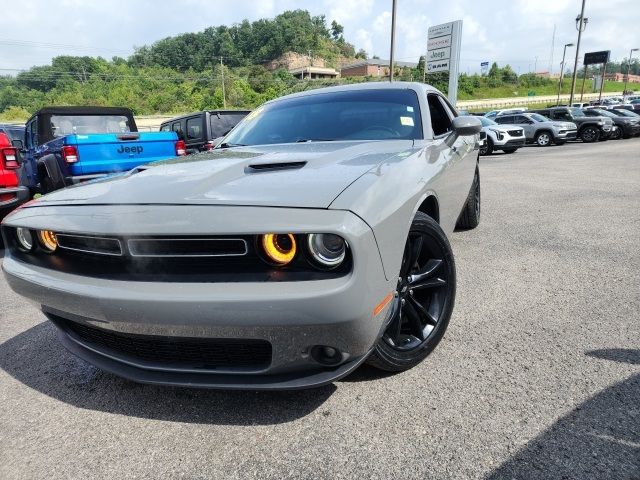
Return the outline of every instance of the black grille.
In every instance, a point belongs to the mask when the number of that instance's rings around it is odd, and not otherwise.
[[[521,136],[523,131],[519,129],[515,130],[509,130],[508,133],[509,135],[514,136]]]
[[[105,353],[111,353],[121,358],[158,368],[197,369],[239,368],[249,370],[259,370],[268,367],[271,362],[272,352],[271,344],[264,340],[222,339],[212,339],[154,336],[121,333],[107,330],[67,320],[48,313],[49,318],[61,328],[77,338],[83,343]]]

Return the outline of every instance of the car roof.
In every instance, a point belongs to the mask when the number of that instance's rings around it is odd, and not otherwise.
[[[212,110],[198,111],[174,117],[171,118],[162,122],[161,125],[163,125],[167,123],[171,123],[182,119],[202,114],[207,112],[211,114],[224,113],[243,113],[247,114],[251,112],[251,110],[243,109],[214,109]]]
[[[34,117],[38,115],[103,115],[101,114],[110,115],[118,115],[133,116],[131,109],[123,107],[86,106],[51,106],[42,108],[35,112],[29,119],[27,123]]]

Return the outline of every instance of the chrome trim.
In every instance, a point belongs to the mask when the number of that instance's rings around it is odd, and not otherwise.
[[[121,241],[117,238],[111,237],[104,237],[85,235],[64,234],[60,233],[56,233],[56,237],[58,240],[58,247],[65,250],[74,251],[84,253],[88,253],[97,255],[112,256],[120,257],[124,255]],[[85,238],[92,239],[113,241],[117,242],[118,246],[120,250],[120,253],[114,253],[92,250],[81,249],[70,247],[63,246],[60,242],[60,237],[79,238]]]
[[[130,257],[159,258],[192,258],[225,257],[236,257],[248,255],[248,245],[245,239],[239,238],[214,238],[163,238],[159,239],[155,238],[139,239],[128,239],[127,244],[129,251]],[[240,241],[244,246],[244,253],[218,254],[144,254],[136,253],[135,247],[132,247],[132,243],[139,242],[189,242],[192,241]]]

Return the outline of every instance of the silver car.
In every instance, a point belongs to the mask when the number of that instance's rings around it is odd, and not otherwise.
[[[139,382],[218,388],[285,389],[317,386],[339,379],[366,361],[382,370],[401,371],[416,365],[432,351],[445,333],[454,305],[456,286],[455,260],[447,236],[456,228],[473,229],[480,221],[480,180],[478,164],[479,119],[458,116],[439,91],[414,83],[373,83],[315,90],[284,97],[253,110],[213,151],[143,166],[122,175],[52,193],[24,206],[3,220],[2,231],[7,246],[3,268],[10,287],[37,304],[57,328],[62,344],[76,355],[105,370]]]
[[[501,115],[495,118],[496,123],[503,125],[515,125],[524,129],[527,141],[542,146],[547,146],[552,144],[561,145],[572,139],[576,139],[578,131],[576,124],[571,122],[552,120],[542,115],[535,113],[525,113]]]

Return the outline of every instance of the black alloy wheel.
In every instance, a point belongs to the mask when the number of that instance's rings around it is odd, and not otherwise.
[[[485,140],[484,144],[480,149],[479,154],[483,156],[487,155],[491,155],[493,152],[493,142],[489,136],[487,136]]]
[[[448,325],[455,301],[455,265],[450,245],[443,231],[435,221],[419,211],[412,224],[405,247],[393,303],[390,315],[382,336],[378,341],[367,362],[375,367],[389,371],[400,371],[408,369],[420,363],[435,347],[441,339]]]
[[[597,127],[591,126],[587,126],[582,130],[581,135],[583,142],[588,143],[597,142],[600,138],[600,132]]]

